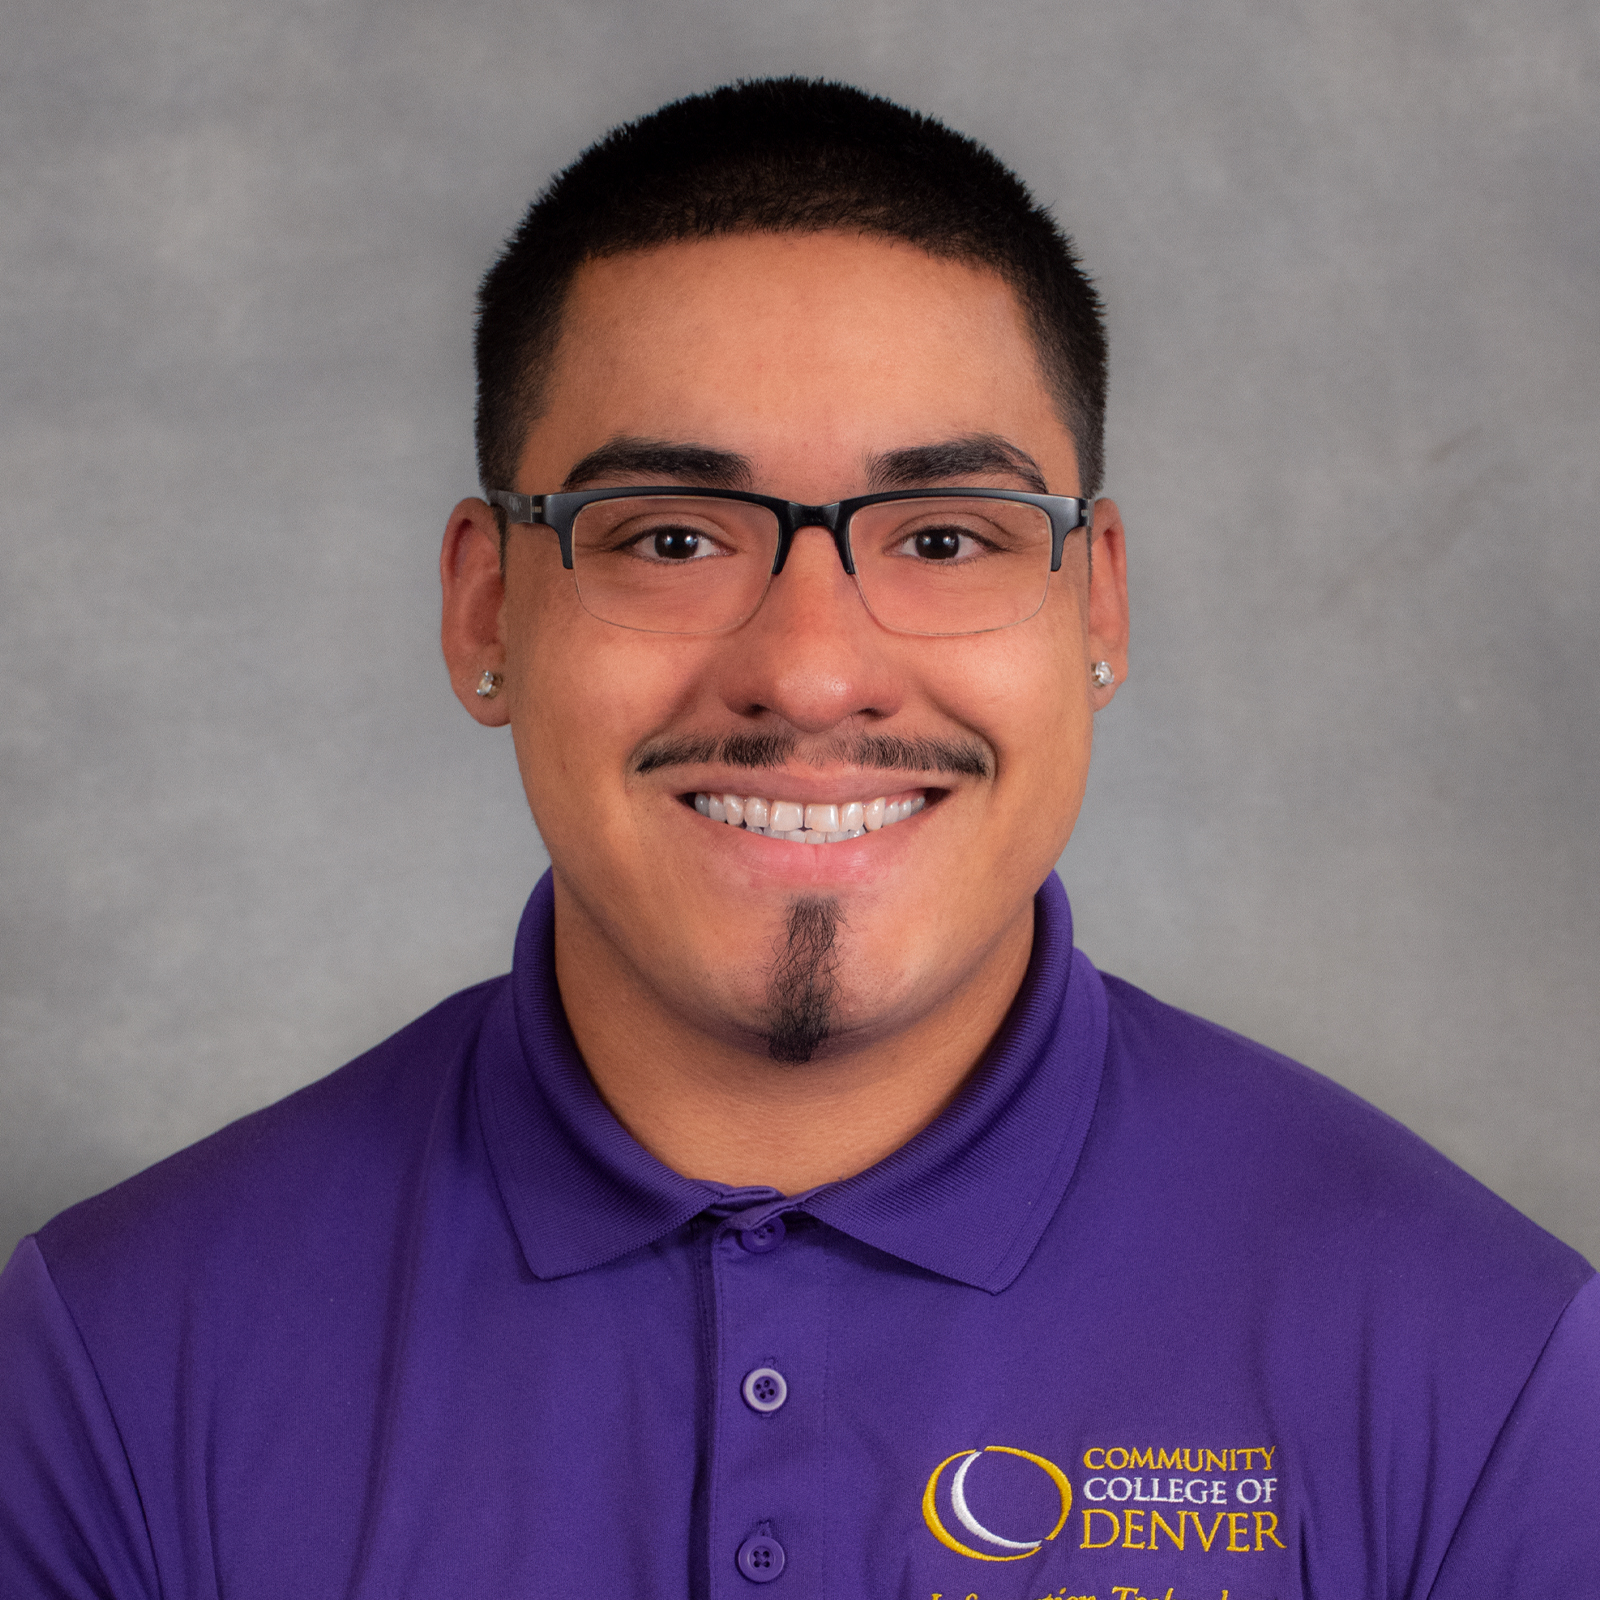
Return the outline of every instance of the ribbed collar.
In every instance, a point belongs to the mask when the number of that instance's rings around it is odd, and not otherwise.
[[[970,1286],[998,1293],[1019,1274],[1062,1198],[1077,1163],[1098,1091],[1106,1044],[1106,1000],[1099,974],[1073,944],[1068,897],[1053,873],[1035,897],[1035,945],[1023,984],[995,1043],[946,1111],[900,1150],[855,1177],[761,1209],[802,1211],[876,1249]],[[475,1060],[479,1104],[495,1175],[530,1270],[542,1280],[583,1272],[654,1242],[704,1211],[760,1201],[766,1191],[741,1192],[682,1177],[649,1155],[605,1108],[579,1056],[561,1005],[554,974],[552,881],[547,872],[528,902],[518,931],[512,974],[486,1016]]]

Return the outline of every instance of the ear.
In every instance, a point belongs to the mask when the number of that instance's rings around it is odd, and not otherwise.
[[[501,571],[499,527],[493,509],[482,499],[468,497],[454,508],[447,523],[440,560],[443,602],[441,640],[455,695],[477,721],[486,726],[504,726],[510,719],[505,697],[485,698],[476,692],[485,671],[504,673],[506,656],[503,632],[504,583]]]
[[[1090,686],[1096,711],[1106,706],[1128,673],[1129,614],[1126,576],[1125,535],[1120,513],[1114,501],[1102,498],[1094,501],[1091,552],[1091,576],[1088,600],[1087,637],[1090,653],[1086,671],[1102,659],[1110,665],[1114,676],[1113,684],[1105,688]]]

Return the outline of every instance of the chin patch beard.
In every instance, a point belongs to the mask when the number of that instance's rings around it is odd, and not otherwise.
[[[828,897],[800,897],[789,904],[785,938],[778,951],[768,985],[768,1055],[777,1063],[796,1064],[808,1062],[828,1035],[833,1021],[837,963],[837,933],[843,917],[837,901]]]

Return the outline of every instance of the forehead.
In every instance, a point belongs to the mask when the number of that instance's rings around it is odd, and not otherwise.
[[[738,450],[757,462],[791,457],[797,448],[827,458],[976,433],[998,433],[1036,454],[1059,455],[1065,433],[1053,411],[1020,303],[999,274],[965,262],[935,258],[908,244],[826,232],[812,235],[745,235],[670,245],[587,263],[574,279],[551,369],[547,406],[529,441],[546,476],[615,436],[695,440]]]

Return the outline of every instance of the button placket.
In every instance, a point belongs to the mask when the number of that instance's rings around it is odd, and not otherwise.
[[[826,1230],[793,1212],[787,1224],[774,1214],[753,1216],[730,1216],[714,1241],[712,1255],[718,1320],[715,1442],[712,1457],[709,1536],[714,1597],[748,1595],[747,1583],[785,1581],[815,1595],[824,1589],[822,1497],[825,1483],[823,1422],[826,1312]]]

